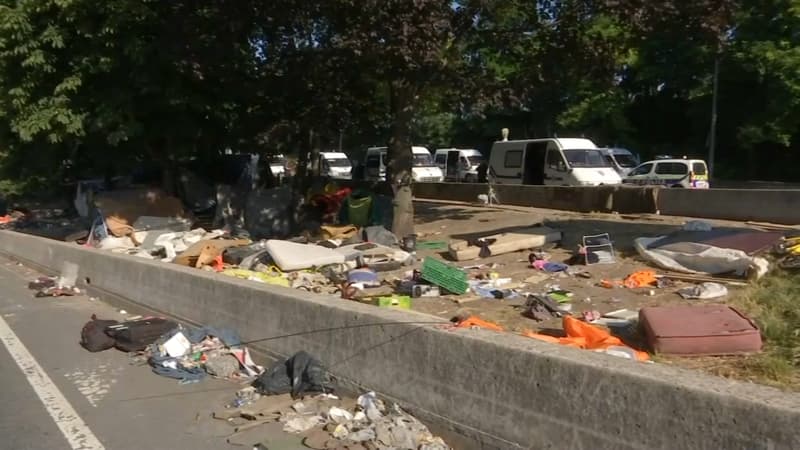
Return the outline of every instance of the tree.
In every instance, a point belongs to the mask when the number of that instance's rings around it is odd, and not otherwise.
[[[333,0],[326,3],[327,22],[334,32],[336,47],[348,53],[351,62],[358,68],[374,77],[388,93],[388,108],[391,119],[388,146],[387,180],[394,194],[394,216],[393,231],[399,236],[412,235],[414,228],[411,182],[412,155],[411,150],[412,125],[421,100],[433,87],[454,79],[463,60],[456,41],[469,30],[474,12],[466,3],[441,0],[418,0],[411,2],[404,0]]]
[[[244,6],[209,0],[200,5],[189,2],[144,2],[129,0],[112,0],[98,4],[84,0],[23,0],[5,2],[0,8],[0,110],[7,128],[2,135],[8,148],[21,150],[30,146],[62,153],[46,158],[56,168],[65,154],[74,158],[82,155],[96,166],[105,166],[145,158],[165,162],[174,156],[220,151],[242,135],[236,132],[246,121],[246,95],[254,80],[252,76],[249,13]]]

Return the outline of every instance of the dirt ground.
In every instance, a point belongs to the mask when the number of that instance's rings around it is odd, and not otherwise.
[[[573,266],[592,275],[588,279],[560,273],[548,274],[529,267],[528,250],[470,261],[452,262],[461,267],[477,264],[497,264],[496,269],[468,270],[470,278],[496,271],[501,278],[511,278],[520,293],[545,293],[553,285],[572,292],[572,313],[579,317],[582,312],[594,310],[604,313],[622,309],[637,310],[645,306],[714,303],[724,302],[741,292],[742,287],[728,286],[728,297],[711,300],[686,300],[677,295],[677,290],[693,284],[680,282],[669,288],[613,289],[596,286],[603,279],[621,280],[633,272],[649,269],[659,271],[638,257],[633,245],[634,238],[660,236],[679,229],[689,219],[654,215],[630,216],[611,214],[584,214],[541,209],[506,207],[492,208],[448,203],[427,202],[415,204],[418,241],[445,241],[484,236],[540,223],[563,232],[563,241],[556,248],[546,249],[554,262],[566,262],[576,250],[584,235],[608,233],[613,241],[616,254],[616,263]],[[522,315],[525,295],[509,300],[487,299],[468,293],[460,296],[448,295],[432,298],[414,298],[412,309],[449,319],[467,313],[494,322],[513,332],[532,330],[563,337],[561,318],[537,322]],[[448,261],[449,257],[446,251],[418,250],[418,257],[434,256]],[[619,336],[633,347],[643,349],[641,335]],[[697,360],[677,359],[668,363],[696,369]],[[548,275],[537,283],[525,283],[525,279],[536,274]],[[744,226],[740,223],[721,221],[708,221],[715,225]]]

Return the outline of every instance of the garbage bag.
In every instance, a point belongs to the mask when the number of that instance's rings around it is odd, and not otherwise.
[[[256,379],[253,385],[262,395],[277,395],[290,393],[294,399],[308,392],[331,392],[330,379],[326,370],[318,360],[306,352],[301,351],[284,361],[275,364]]]

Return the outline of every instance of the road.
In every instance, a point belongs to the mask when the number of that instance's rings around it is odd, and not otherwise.
[[[226,443],[225,437],[232,432],[229,424],[211,418],[211,412],[229,403],[240,386],[231,382],[208,378],[197,384],[180,385],[174,380],[154,375],[148,366],[136,364],[127,354],[113,349],[98,353],[90,353],[78,345],[81,328],[94,312],[99,318],[124,319],[118,310],[101,300],[84,296],[37,299],[26,284],[40,274],[0,257],[0,341],[0,379],[3,383],[0,399],[3,411],[0,415],[0,448],[23,450],[77,449],[92,450],[190,449],[195,450],[235,448]]]

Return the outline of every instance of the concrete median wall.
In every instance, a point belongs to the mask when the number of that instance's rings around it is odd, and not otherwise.
[[[57,271],[66,260],[80,265],[80,278],[94,286],[149,307],[190,321],[237,329],[245,341],[275,337],[253,346],[277,356],[305,350],[319,357],[335,375],[411,407],[415,414],[446,424],[474,441],[472,448],[701,449],[800,449],[800,396],[768,388],[705,376],[656,364],[648,365],[545,343],[517,336],[478,330],[448,330],[442,325],[418,323],[442,321],[430,316],[410,312],[384,309],[283,288],[267,286],[188,268],[98,251],[4,230],[0,234],[0,252]]]
[[[791,225],[800,224],[800,190],[735,189],[714,189],[702,190],[680,189],[663,189],[658,195],[659,200],[658,204],[661,214],[669,215],[745,221],[751,220]]]
[[[633,188],[618,186],[578,187],[509,185],[498,185],[494,187],[497,198],[501,204],[517,206],[556,209],[585,212],[652,213],[656,211],[656,194],[659,190],[652,188]],[[478,195],[487,194],[489,188],[484,184],[448,183],[415,183],[414,194],[416,198],[427,199],[472,202],[478,202]]]
[[[642,188],[622,186],[572,187],[551,186],[499,185],[494,189],[501,204],[517,206],[555,209],[582,212],[616,212],[624,214],[646,213],[714,219],[745,221],[749,220],[791,225],[800,224],[800,190],[708,189]],[[488,187],[483,184],[443,183],[419,183],[414,185],[414,193],[416,198],[449,201],[478,202],[478,195],[487,193]]]

